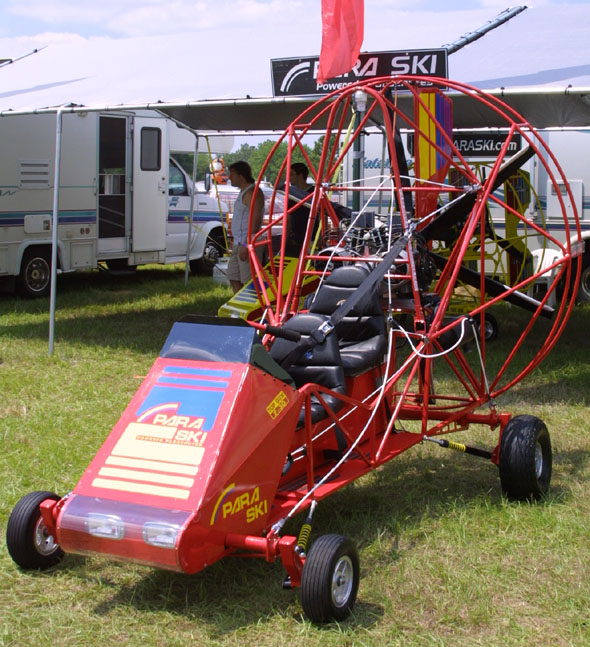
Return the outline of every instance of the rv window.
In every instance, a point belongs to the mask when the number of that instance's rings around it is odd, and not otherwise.
[[[188,193],[185,178],[180,169],[170,160],[169,167],[169,195],[178,196],[186,196]]]
[[[152,127],[145,127],[141,129],[141,142],[140,165],[141,170],[148,171],[159,171],[161,167],[161,129]]]
[[[553,195],[557,195],[557,188],[559,188],[560,195],[563,196],[567,195],[567,190],[565,184],[561,183],[556,183],[558,184],[552,184],[551,187],[551,194]]]

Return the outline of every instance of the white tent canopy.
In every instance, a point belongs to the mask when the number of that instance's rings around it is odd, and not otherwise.
[[[0,56],[16,58],[44,46],[40,51],[0,68],[0,114],[74,104],[80,106],[108,108],[136,105],[159,108],[199,131],[259,131],[282,130],[302,109],[301,99],[271,99],[270,58],[308,55],[315,52],[301,51],[301,43],[310,42],[306,32],[314,25],[319,37],[319,16],[303,16],[287,30],[277,23],[277,35],[266,35],[262,55],[255,52],[250,31],[211,31],[139,38],[75,38],[0,39]],[[471,83],[501,96],[537,127],[580,127],[590,125],[590,52],[586,31],[590,20],[590,4],[531,8],[449,57],[449,78]],[[440,47],[495,17],[491,11],[427,13],[380,9],[367,11],[363,51]],[[459,127],[493,126],[489,114],[465,113],[458,101],[455,108],[455,124]],[[246,65],[240,60],[245,51]]]

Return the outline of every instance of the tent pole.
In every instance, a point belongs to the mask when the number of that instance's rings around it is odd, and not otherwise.
[[[185,278],[184,282],[185,288],[188,284],[188,278],[190,263],[190,252],[192,244],[192,228],[193,220],[196,185],[196,174],[199,145],[199,136],[193,131],[192,131],[195,136],[195,147],[193,163],[190,208],[186,253],[185,272]]]
[[[51,265],[50,304],[49,337],[49,355],[53,355],[54,342],[56,291],[57,261],[58,239],[59,190],[60,182],[60,170],[62,127],[62,107],[56,112],[56,142],[54,168],[54,183],[53,202],[52,225],[52,242]]]

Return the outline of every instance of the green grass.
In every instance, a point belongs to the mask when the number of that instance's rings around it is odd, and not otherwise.
[[[426,444],[413,449],[320,504],[314,519],[314,536],[331,531],[351,536],[360,549],[362,577],[357,605],[350,620],[317,628],[304,620],[294,591],[282,591],[283,568],[260,560],[227,559],[192,577],[93,557],[68,556],[49,573],[19,572],[4,548],[0,548],[0,645],[162,645],[247,645],[470,646],[590,646],[590,491],[589,431],[590,365],[587,331],[590,326],[590,307],[578,307],[555,351],[531,376],[506,394],[498,404],[515,414],[531,413],[544,419],[553,437],[554,471],[550,494],[541,504],[511,503],[502,497],[496,468],[491,463]],[[147,373],[174,320],[186,313],[214,313],[230,292],[207,279],[191,277],[185,289],[181,268],[139,270],[135,277],[110,277],[96,272],[60,277],[54,356],[48,357],[48,300],[30,301],[0,296],[0,438],[2,445],[0,480],[0,524],[3,535],[9,514],[17,500],[30,490],[49,489],[62,494],[72,489]],[[458,435],[458,439],[490,448],[496,440],[488,430],[474,428]],[[514,309],[500,312],[500,344],[510,343]]]

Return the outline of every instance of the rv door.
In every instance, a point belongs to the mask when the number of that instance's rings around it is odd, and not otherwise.
[[[135,257],[138,262],[163,262],[165,255],[168,200],[168,146],[165,122],[162,118],[136,117],[134,119],[133,153],[132,234],[132,252],[154,252],[153,256],[149,254],[140,255],[144,258]]]

